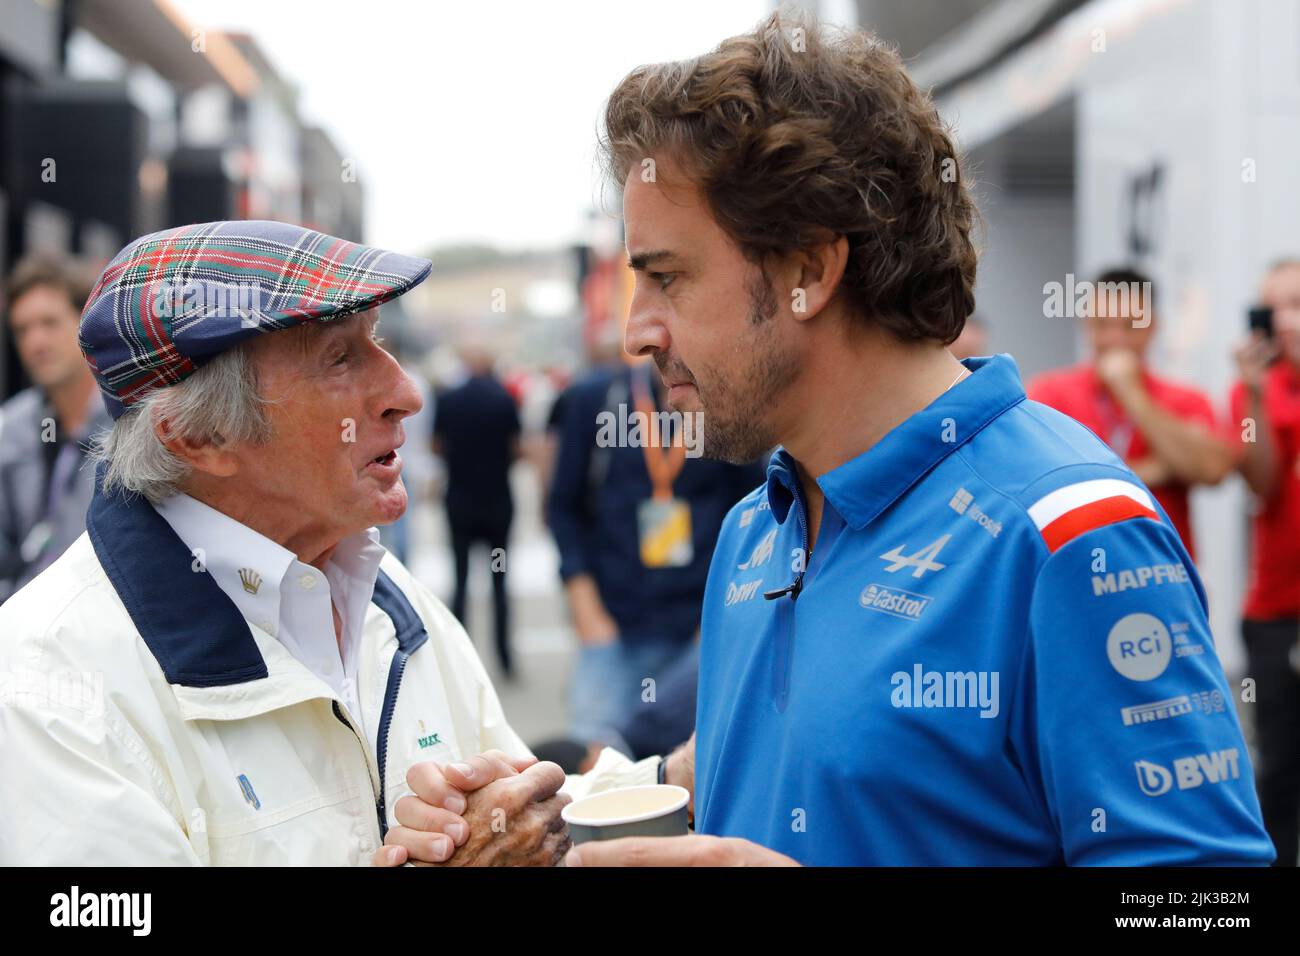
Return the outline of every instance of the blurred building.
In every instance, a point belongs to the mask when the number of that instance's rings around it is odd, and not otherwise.
[[[252,38],[191,25],[165,0],[0,0],[0,279],[17,258],[31,252],[76,253],[101,264],[135,236],[176,225],[221,219],[260,218],[299,222],[357,241],[362,240],[363,194],[355,169],[319,128],[305,127],[299,116],[296,92]],[[7,334],[0,336],[0,401],[25,384]]]

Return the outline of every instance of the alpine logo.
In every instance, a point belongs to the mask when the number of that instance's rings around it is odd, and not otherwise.
[[[907,545],[900,545],[878,557],[890,563],[883,569],[887,572],[894,573],[906,568],[913,568],[912,577],[920,579],[927,571],[940,571],[947,566],[934,560],[951,537],[951,534],[945,534],[910,555],[903,555],[903,549]]]
[[[1164,766],[1145,760],[1136,761],[1135,765],[1140,789],[1146,796],[1157,797],[1170,791],[1176,782],[1178,790],[1196,789],[1206,783],[1215,784],[1239,778],[1240,772],[1238,748],[1232,748],[1208,754],[1199,754],[1174,760],[1172,772]]]
[[[874,610],[907,620],[918,620],[932,601],[932,597],[888,586],[871,583],[860,594],[859,603],[864,608]]]
[[[770,558],[772,554],[777,533],[777,529],[773,528],[755,547],[746,561],[738,566],[738,570],[746,570],[760,566]]]

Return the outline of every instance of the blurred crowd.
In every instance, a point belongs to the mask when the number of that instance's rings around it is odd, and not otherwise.
[[[445,511],[455,578],[448,605],[465,622],[471,562],[485,557],[491,574],[494,648],[503,678],[518,680],[505,558],[515,513],[510,480],[511,466],[527,454],[536,466],[547,526],[555,544],[563,595],[578,645],[568,686],[568,733],[537,745],[538,753],[574,772],[589,767],[602,746],[613,746],[635,758],[668,752],[690,736],[694,726],[700,607],[717,531],[732,504],[764,481],[765,462],[737,466],[686,455],[681,421],[656,446],[602,440],[601,421],[633,410],[649,416],[666,409],[663,381],[649,363],[632,363],[611,347],[556,393],[539,434],[526,437],[520,411],[522,387],[499,376],[491,349],[464,347],[456,383],[429,393],[424,411],[406,423],[405,478],[417,502],[436,484]],[[1212,395],[1154,372],[1146,357],[1164,317],[1154,282],[1137,269],[1119,267],[1095,276],[1095,287],[1121,289],[1121,296],[1094,295],[1083,318],[1088,352],[1081,361],[1037,376],[1027,383],[1028,395],[1079,420],[1108,444],[1149,486],[1194,556],[1216,547],[1193,526],[1188,492],[1239,473],[1252,493],[1252,533],[1241,625],[1255,697],[1252,713],[1263,818],[1283,862],[1295,863],[1300,832],[1300,259],[1287,259],[1266,270],[1235,356],[1238,378],[1228,395]],[[0,601],[41,571],[81,534],[95,476],[85,465],[89,436],[108,420],[78,342],[78,320],[94,276],[68,258],[28,257],[6,276],[8,309],[3,322],[30,385],[5,401],[0,420]],[[998,351],[997,322],[973,315],[951,350],[960,358]],[[404,558],[411,546],[409,516],[383,531],[388,547]]]

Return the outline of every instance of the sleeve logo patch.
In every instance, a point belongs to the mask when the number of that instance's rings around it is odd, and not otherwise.
[[[1115,670],[1123,676],[1134,681],[1151,681],[1165,672],[1171,658],[1173,640],[1164,623],[1152,615],[1140,612],[1127,615],[1116,622],[1109,632],[1107,643],[1108,657]]]
[[[1176,564],[1157,564],[1118,571],[1092,577],[1094,596],[1119,593],[1127,590],[1170,583],[1183,584],[1189,583],[1190,577],[1186,567],[1181,563]]]
[[[1042,536],[1049,550],[1054,552],[1073,539],[1097,528],[1138,517],[1160,520],[1150,495],[1140,486],[1130,481],[1118,479],[1095,479],[1067,485],[1048,494],[1029,507],[1028,512]]]

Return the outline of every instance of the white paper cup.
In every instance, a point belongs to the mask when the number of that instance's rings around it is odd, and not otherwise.
[[[688,834],[688,814],[689,792],[680,786],[663,784],[624,788],[597,793],[570,803],[562,809],[562,819],[568,824],[571,838],[574,844],[595,840],[609,840],[632,836],[675,836]]]

